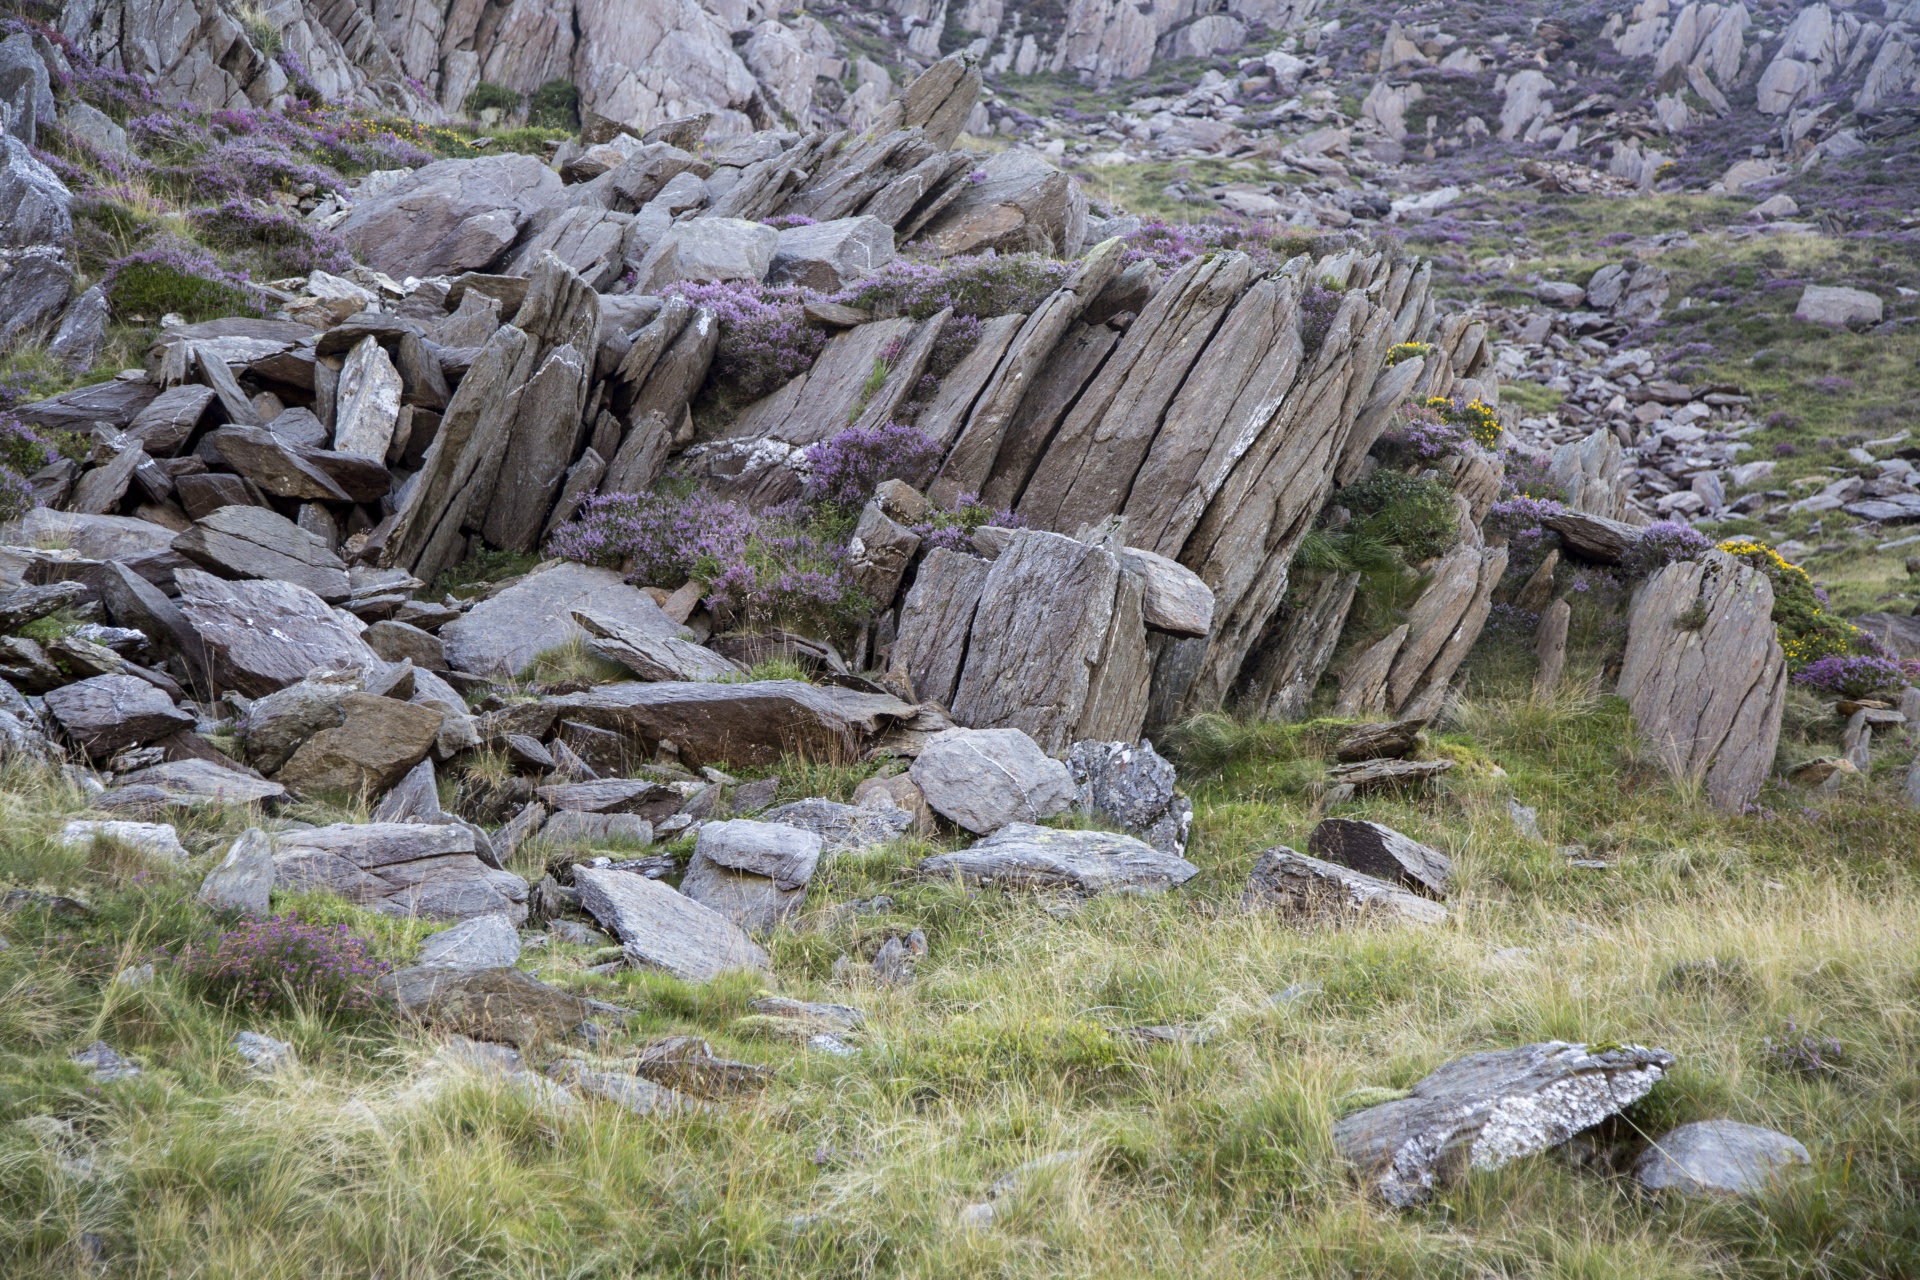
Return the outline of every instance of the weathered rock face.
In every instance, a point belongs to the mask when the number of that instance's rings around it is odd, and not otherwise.
[[[526,919],[527,884],[520,877],[485,866],[476,855],[474,834],[464,826],[409,823],[340,824],[279,835],[273,857],[275,886],[287,889],[328,891],[387,915],[458,919],[498,913],[517,925]]]
[[[1470,1169],[1493,1169],[1560,1144],[1644,1097],[1674,1061],[1672,1053],[1634,1046],[1591,1051],[1584,1045],[1548,1042],[1470,1056],[1448,1064],[1414,1086],[1410,1096],[1355,1113],[1334,1123],[1334,1147],[1363,1174],[1387,1203],[1404,1207],[1423,1202],[1438,1186],[1456,1183]]]
[[[1334,818],[1322,821],[1310,835],[1309,850],[1319,858],[1437,898],[1446,896],[1451,876],[1451,862],[1442,854],[1383,825],[1360,820]]]
[[[764,970],[770,965],[766,953],[725,916],[660,883],[632,873],[576,866],[574,874],[583,907],[620,939],[630,965],[655,968],[692,981],[705,981],[735,969]]]
[[[766,932],[800,908],[822,849],[822,839],[816,833],[780,823],[734,820],[703,824],[680,892],[714,910],[749,932]]]
[[[369,797],[387,791],[427,756],[440,730],[443,716],[437,709],[365,693],[351,693],[340,704],[342,719],[337,726],[323,728],[304,741],[277,773],[276,779],[301,796],[335,793]]]
[[[895,256],[893,227],[869,215],[780,230],[767,276],[768,283],[801,285],[828,293],[835,292],[888,264]]]
[[[1701,781],[1712,803],[1732,811],[1757,795],[1772,766],[1779,738],[1786,680],[1785,658],[1770,617],[1774,595],[1765,575],[1717,549],[1698,561],[1680,561],[1659,571],[1641,590],[1633,605],[1618,690],[1633,712],[1637,732],[1655,748],[1674,775]]]
[[[225,582],[199,570],[181,569],[174,574],[181,591],[179,605],[204,646],[211,676],[220,686],[258,697],[302,680],[314,669],[360,669],[385,667],[383,661],[317,596],[301,586],[273,581]]]
[[[822,854],[863,849],[898,838],[914,826],[915,813],[894,802],[889,791],[886,805],[869,802],[874,792],[870,791],[858,805],[846,805],[818,798],[808,799],[785,804],[764,812],[761,821],[795,827],[820,837]]]
[[[981,730],[953,729],[936,735],[922,748],[908,774],[934,811],[968,830],[985,835],[1014,822],[1035,823],[1065,811],[1074,801],[1076,792],[1071,774],[1063,764],[1046,756],[1028,735],[1014,728]]]
[[[46,695],[48,711],[77,746],[94,758],[104,758],[125,747],[142,745],[194,726],[194,716],[177,708],[166,694],[146,681],[124,675],[101,675],[51,690]]]
[[[197,896],[200,901],[216,911],[235,911],[258,918],[266,918],[270,908],[270,892],[274,882],[273,841],[261,828],[251,828],[236,839],[222,859],[205,877]]]
[[[1025,888],[1067,888],[1089,894],[1112,890],[1159,891],[1182,884],[1198,873],[1198,868],[1180,857],[1159,851],[1132,837],[1096,831],[1054,830],[1016,821],[964,850],[925,859],[918,865],[922,874],[938,877],[957,876],[966,882]]]
[[[359,260],[398,279],[409,275],[422,277],[485,269],[510,247],[533,212],[557,202],[562,187],[558,175],[531,156],[516,155],[440,161],[416,170],[373,198],[358,204],[338,230]]]
[[[0,248],[23,248],[61,243],[72,234],[71,195],[52,171],[36,159],[23,141],[10,135],[0,135]]]
[[[1384,881],[1354,870],[1300,854],[1282,845],[1264,850],[1252,868],[1242,902],[1249,909],[1277,909],[1302,919],[1341,922],[1350,918],[1388,917],[1411,923],[1434,924],[1446,920],[1445,907]]]
[[[1183,855],[1192,819],[1192,803],[1177,792],[1174,766],[1156,753],[1149,741],[1136,744],[1088,740],[1073,744],[1066,761],[1078,789],[1077,808],[1135,834],[1161,852]]]
[[[664,738],[676,744],[684,763],[768,765],[790,752],[814,759],[852,761],[883,728],[912,715],[914,707],[890,696],[791,681],[765,681],[733,684],[672,682],[612,685],[553,700],[566,720],[653,744]]]
[[[315,535],[274,512],[261,507],[230,505],[211,511],[173,541],[175,551],[223,576],[274,580],[302,587],[328,602],[344,600],[352,593],[346,569],[327,539]]]
[[[942,255],[1024,250],[1062,256],[1076,255],[1086,232],[1087,199],[1067,175],[1035,152],[1008,150],[991,157],[977,170],[985,176],[978,181],[969,180],[949,206],[927,228],[922,238]]]

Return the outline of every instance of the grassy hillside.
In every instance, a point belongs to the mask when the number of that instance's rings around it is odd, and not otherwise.
[[[837,1058],[764,1036],[751,978],[694,986],[651,974],[587,972],[603,955],[555,944],[522,963],[554,983],[637,1011],[591,1052],[612,1061],[667,1033],[704,1035],[721,1054],[775,1069],[765,1092],[694,1115],[640,1120],[603,1102],[561,1111],[508,1084],[430,1070],[435,1039],[375,1012],[327,1015],[298,1003],[257,1012],[210,997],[178,957],[222,927],[190,901],[208,854],[184,868],[154,865],[109,845],[65,853],[49,842],[80,796],[42,775],[8,775],[0,880],[86,899],[85,921],[27,906],[0,926],[0,1258],[8,1275],[228,1276],[1027,1275],[1406,1276],[1909,1276],[1920,1272],[1920,899],[1914,861],[1920,818],[1890,802],[1899,776],[1856,779],[1838,796],[1768,793],[1750,816],[1718,818],[1632,746],[1624,708],[1572,685],[1550,701],[1488,687],[1429,748],[1459,763],[1434,792],[1342,805],[1435,844],[1455,859],[1460,885],[1443,928],[1313,928],[1240,909],[1240,888],[1260,848],[1305,842],[1334,726],[1252,727],[1207,720],[1182,732],[1179,759],[1196,804],[1195,882],[1165,897],[1092,899],[965,890],[912,877],[915,842],[822,864],[800,924],[775,936],[772,990],[859,1005],[869,1016],[857,1055]],[[1466,1052],[1548,1038],[1654,1044],[1680,1055],[1677,1069],[1621,1122],[1401,1214],[1370,1205],[1332,1158],[1330,1122]],[[1812,1149],[1814,1170],[1753,1204],[1651,1202],[1624,1175],[1645,1139],[1678,1122],[1721,1116],[1783,1129]],[[905,989],[832,979],[833,960],[922,927],[931,951]],[[424,931],[312,898],[276,901],[278,911],[363,934],[378,956],[404,961]],[[299,1069],[256,1079],[227,1045],[241,1028],[292,1041]],[[144,1065],[141,1076],[100,1087],[65,1057],[98,1037]],[[784,771],[781,796],[846,795],[860,770]],[[232,812],[182,831],[194,850],[216,850],[251,817]],[[1187,1043],[1140,1044],[1126,1027],[1185,1027]],[[1529,839],[1509,816],[1509,799],[1538,808],[1542,839]],[[114,984],[114,973],[156,957],[151,986]],[[994,1206],[984,1226],[961,1217],[980,1202]]]

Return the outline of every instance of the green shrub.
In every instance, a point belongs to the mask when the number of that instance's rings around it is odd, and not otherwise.
[[[475,116],[488,109],[496,109],[507,114],[518,112],[524,103],[521,95],[502,86],[482,81],[469,94],[464,104],[467,114]]]
[[[1339,491],[1335,500],[1353,513],[1352,533],[1399,550],[1411,563],[1445,553],[1458,538],[1452,488],[1438,476],[1416,476],[1383,468],[1365,482]]]
[[[537,127],[573,131],[580,127],[580,94],[576,85],[566,79],[554,79],[535,90],[528,98],[528,124]]]

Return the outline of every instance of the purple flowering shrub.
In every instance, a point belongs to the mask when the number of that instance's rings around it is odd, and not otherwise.
[[[55,452],[53,444],[11,413],[0,412],[0,522],[19,519],[36,505],[32,488],[26,476],[50,462]]]
[[[728,624],[767,625],[778,623],[800,629],[838,628],[861,616],[870,606],[854,585],[846,563],[845,532],[800,503],[789,503],[754,511],[700,489],[668,485],[646,494],[603,494],[587,500],[574,520],[554,532],[545,551],[550,556],[619,569],[634,583],[674,588],[694,579],[706,585],[705,603],[716,618]]]
[[[1468,432],[1460,425],[1447,422],[1435,408],[1422,404],[1407,403],[1398,410],[1375,444],[1374,450],[1385,463],[1396,466],[1418,466],[1458,451],[1468,437]]]
[[[1030,313],[1071,275],[1072,264],[1030,253],[1017,253],[932,262],[898,259],[832,297],[831,301],[870,311],[880,318],[904,316],[922,320],[950,307],[956,316],[980,318],[1013,313]]]
[[[1642,529],[1635,544],[1628,550],[1624,566],[1631,575],[1649,575],[1675,562],[1700,558],[1716,544],[1684,521],[1663,520],[1654,522]]]
[[[149,247],[109,262],[101,284],[116,318],[141,315],[154,319],[169,311],[180,312],[190,322],[238,314],[264,314],[264,304],[245,276],[228,270],[208,250],[173,237],[160,237]]]
[[[1865,698],[1877,693],[1894,693],[1909,684],[1920,682],[1920,662],[1904,661],[1893,657],[1873,654],[1849,655],[1829,654],[1810,663],[1792,677],[1795,682],[1814,691],[1852,699]]]
[[[1231,250],[1249,254],[1263,273],[1277,270],[1294,257],[1315,252],[1313,239],[1290,226],[1255,220],[1211,219],[1188,223],[1169,223],[1156,219],[1147,219],[1139,230],[1125,237],[1124,261],[1128,263],[1150,258],[1166,272],[1205,254]]]
[[[374,956],[366,940],[349,932],[345,925],[329,926],[309,924],[291,916],[276,916],[263,921],[249,921],[214,938],[209,946],[188,951],[182,960],[187,977],[211,999],[257,1012],[310,1008],[325,1014],[368,1013],[379,1004],[374,982],[392,966]]]
[[[880,480],[901,479],[919,485],[943,455],[940,445],[912,426],[891,421],[871,428],[850,427],[810,447],[804,457],[806,472],[805,493],[808,500],[853,511],[865,504]]]
[[[716,283],[679,283],[669,289],[693,305],[712,309],[720,326],[720,336],[708,382],[734,404],[743,404],[761,398],[810,368],[825,344],[825,332],[807,322],[803,308],[813,295],[797,286],[770,286],[742,280]]]
[[[1028,520],[1010,510],[995,510],[992,506],[981,501],[979,494],[970,492],[957,495],[951,508],[931,508],[926,519],[912,527],[921,540],[921,550],[926,551],[942,547],[956,551],[969,549],[971,536],[978,527],[989,525],[1004,528],[1025,528]]]
[[[1316,352],[1323,346],[1341,305],[1342,293],[1316,281],[1305,290],[1300,299],[1301,340],[1304,351],[1309,354]]]
[[[1546,519],[1563,511],[1564,507],[1558,500],[1537,498],[1516,494],[1502,497],[1489,508],[1483,526],[1489,534],[1502,534],[1507,538],[1509,549],[1508,580],[1532,575],[1550,550],[1558,546],[1559,536],[1543,525]]]
[[[1557,503],[1563,502],[1566,497],[1565,489],[1552,477],[1548,458],[1543,454],[1524,454],[1509,449],[1505,456],[1503,479],[1499,498],[1524,497]]]
[[[305,274],[317,269],[340,273],[351,268],[353,259],[343,240],[334,233],[316,230],[286,210],[243,199],[232,199],[220,205],[188,211],[187,223],[206,243],[218,249],[251,255],[269,279]]]
[[[1817,1035],[1802,1029],[1795,1018],[1788,1017],[1779,1037],[1767,1036],[1762,1039],[1763,1060],[1776,1070],[1791,1074],[1814,1076],[1838,1073],[1845,1053],[1841,1042],[1834,1037]]]
[[[762,220],[764,224],[779,230],[789,229],[806,226],[817,225],[817,220],[805,215],[797,214],[784,214]]]

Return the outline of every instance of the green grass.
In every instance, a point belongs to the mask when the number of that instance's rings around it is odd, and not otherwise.
[[[1890,744],[1876,773],[1833,799],[1768,793],[1769,816],[1719,817],[1634,748],[1623,706],[1588,693],[1582,671],[1553,700],[1504,693],[1491,676],[1431,744],[1459,764],[1437,790],[1341,806],[1443,848],[1458,868],[1450,922],[1440,928],[1304,928],[1238,907],[1248,866],[1270,844],[1304,847],[1338,722],[1256,726],[1216,717],[1168,736],[1196,805],[1193,884],[1161,898],[1074,898],[970,889],[910,874],[930,846],[913,840],[824,862],[800,921],[770,938],[774,974],[698,985],[639,971],[596,976],[593,948],[530,951],[526,964],[554,983],[637,1011],[597,1053],[614,1060],[657,1035],[691,1033],[776,1073],[766,1092],[695,1117],[641,1121],[606,1106],[560,1112],[481,1080],[432,1075],[432,1036],[385,1020],[332,1023],[310,1012],[249,1018],[198,997],[162,960],[155,986],[133,993],[103,981],[121,965],[212,931],[188,892],[245,815],[204,816],[182,833],[197,859],[185,869],[146,866],[122,850],[60,851],[46,842],[80,797],[16,771],[1,781],[0,880],[74,892],[95,904],[92,922],[8,917],[0,960],[0,1255],[10,1276],[76,1275],[83,1232],[99,1234],[113,1274],[945,1276],[1902,1276],[1920,1267],[1913,1179],[1920,1174],[1920,902],[1913,859],[1920,818],[1892,803],[1907,751]],[[1658,1044],[1680,1055],[1670,1079],[1590,1143],[1481,1175],[1413,1214],[1373,1207],[1332,1159],[1331,1121],[1465,1052],[1550,1037]],[[1641,1198],[1620,1170],[1646,1132],[1722,1115],[1792,1132],[1815,1153],[1811,1173],[1753,1204],[1661,1203]],[[810,1055],[746,1007],[762,990],[859,1004],[870,1018],[856,1058]],[[918,927],[931,941],[916,984],[899,990],[833,980],[836,957],[868,958],[888,936]],[[423,930],[308,894],[275,907],[372,935],[379,953],[403,960]],[[1811,1078],[1778,1069],[1764,1047],[1790,1020],[1843,1043],[1839,1072]],[[225,1046],[242,1025],[294,1041],[303,1065],[293,1077],[253,1080]],[[146,1065],[138,1080],[96,1089],[63,1058],[98,1035]],[[782,766],[781,797],[846,796],[873,767]],[[999,1200],[991,1226],[964,1228],[958,1214],[1009,1169],[1051,1153],[1072,1153]],[[17,1119],[52,1114],[71,1120],[94,1173],[80,1178]],[[1112,1029],[1168,1021],[1211,1027],[1207,1044],[1142,1048]],[[1524,839],[1505,815],[1509,795],[1540,810],[1541,842]],[[1789,721],[1795,741],[1838,731],[1803,705]],[[1609,861],[1607,872],[1569,868],[1560,845]],[[1268,994],[1302,981],[1320,989],[1280,1008]]]

